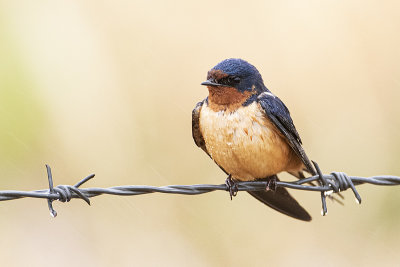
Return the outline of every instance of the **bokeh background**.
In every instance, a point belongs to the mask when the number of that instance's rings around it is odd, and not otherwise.
[[[248,60],[259,69],[267,86],[287,104],[311,159],[318,161],[324,172],[343,171],[351,175],[368,176],[383,174],[400,175],[399,154],[400,105],[400,3],[396,1],[86,1],[70,0],[50,1],[0,0],[0,189],[30,190],[47,188],[44,164],[51,164],[56,184],[73,184],[90,173],[96,173],[96,177],[86,187],[104,187],[133,184],[163,185],[170,184],[223,183],[226,177],[219,169],[193,142],[191,134],[191,109],[207,95],[207,90],[200,85],[209,69],[225,58],[238,57]],[[345,206],[328,202],[329,216],[320,216],[321,205],[318,193],[292,192],[314,217],[311,223],[297,221],[271,210],[242,192],[231,202],[227,193],[218,192],[197,196],[165,195],[157,194],[131,197],[103,196],[94,198],[90,207],[80,200],[54,204],[59,216],[50,218],[45,200],[27,199],[0,203],[0,240],[1,262],[7,266],[68,266],[72,263],[77,266],[337,266],[391,266],[400,264],[400,187],[379,187],[365,185],[358,188],[364,203],[357,205],[352,194],[345,191]],[[282,179],[293,179],[285,174]]]

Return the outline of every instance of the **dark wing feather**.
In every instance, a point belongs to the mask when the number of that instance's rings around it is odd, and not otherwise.
[[[208,152],[207,150],[203,136],[200,130],[200,125],[199,121],[200,117],[200,113],[204,100],[202,101],[197,103],[195,107],[192,112],[192,134],[195,144],[199,147],[205,152],[207,153],[207,155],[211,157]]]
[[[267,116],[274,124],[286,138],[287,142],[293,150],[300,158],[306,167],[307,171],[313,175],[317,174],[316,173],[302,146],[301,147],[302,142],[298,133],[291,118],[289,110],[279,98],[268,92],[264,92],[259,96],[257,100],[263,109]]]
[[[308,213],[289,193],[285,188],[281,187],[277,187],[275,191],[248,191],[248,193],[254,197],[268,206],[282,213],[294,218],[305,221],[311,221],[311,217]],[[279,181],[278,177],[275,175],[265,179],[259,179],[266,181],[269,179],[275,178]]]

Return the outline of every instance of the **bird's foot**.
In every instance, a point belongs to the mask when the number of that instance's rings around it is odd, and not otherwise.
[[[276,191],[277,187],[277,180],[276,176],[274,176],[270,178],[267,182],[266,191]]]
[[[229,191],[231,200],[232,200],[232,196],[236,196],[238,191],[238,187],[236,183],[232,178],[231,175],[229,175],[226,180],[225,183],[227,187],[227,191]]]

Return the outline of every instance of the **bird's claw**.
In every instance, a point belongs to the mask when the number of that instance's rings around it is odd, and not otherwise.
[[[277,187],[277,181],[276,176],[274,176],[270,178],[267,183],[266,190],[267,191],[276,191]]]
[[[227,187],[227,191],[229,191],[231,200],[232,200],[232,197],[236,196],[238,191],[238,187],[236,183],[231,177],[231,175],[229,175],[226,180],[225,183]]]

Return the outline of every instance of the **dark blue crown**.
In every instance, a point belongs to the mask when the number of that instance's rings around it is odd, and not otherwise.
[[[246,61],[241,59],[231,58],[232,59],[228,59],[224,60],[216,65],[213,69],[220,70],[227,74],[241,77],[250,76],[248,75],[256,74],[260,75],[257,69],[252,65]]]

